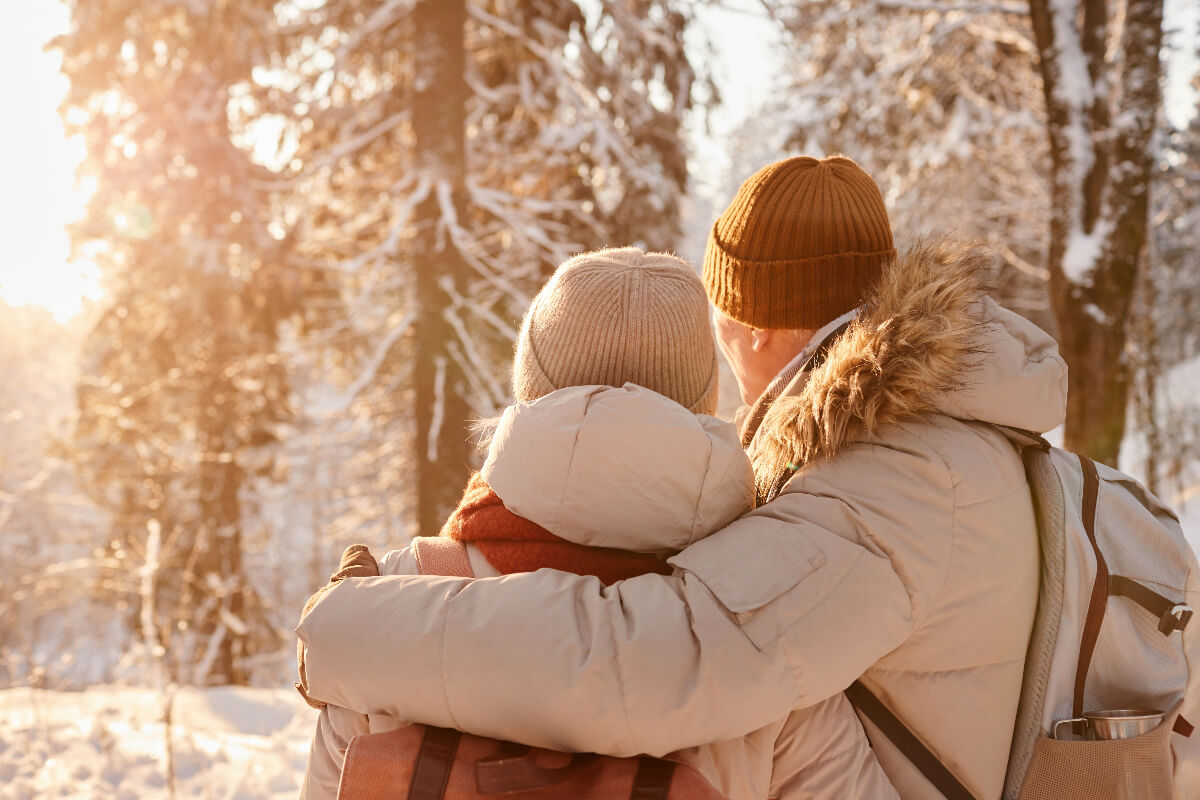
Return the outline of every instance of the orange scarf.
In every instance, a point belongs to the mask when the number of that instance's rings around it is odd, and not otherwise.
[[[623,579],[649,573],[670,574],[671,568],[662,560],[652,555],[608,548],[592,547],[573,543],[556,536],[540,526],[509,511],[477,472],[468,483],[462,499],[443,527],[440,535],[475,545],[491,565],[502,574],[531,571],[541,568],[551,568],[582,575],[594,575],[607,585]]]

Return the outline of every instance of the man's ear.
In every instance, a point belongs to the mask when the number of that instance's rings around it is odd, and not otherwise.
[[[751,348],[753,352],[764,352],[771,344],[773,337],[773,331],[766,329],[761,329],[751,328]]]

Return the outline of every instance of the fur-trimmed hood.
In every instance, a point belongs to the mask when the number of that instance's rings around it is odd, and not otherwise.
[[[835,455],[843,446],[888,425],[931,413],[1045,432],[1061,424],[1065,416],[1067,367],[1050,335],[986,296],[987,255],[979,249],[962,246],[944,238],[924,238],[900,254],[884,272],[853,324],[831,344],[823,363],[812,372],[798,375],[769,409],[750,446],[760,493],[805,464]]]

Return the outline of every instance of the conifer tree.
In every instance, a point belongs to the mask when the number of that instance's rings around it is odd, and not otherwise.
[[[681,39],[689,20],[687,5],[663,0],[585,4],[564,0],[471,0],[465,4],[461,73],[454,77],[425,70],[431,51],[445,51],[440,24],[455,16],[455,3],[384,3],[371,10],[350,2],[331,2],[285,23],[295,57],[291,64],[300,81],[259,84],[256,113],[277,113],[286,119],[287,165],[274,182],[295,219],[296,263],[335,277],[351,309],[352,329],[342,331],[341,365],[347,408],[381,423],[388,456],[364,453],[376,466],[372,474],[395,495],[403,496],[411,533],[435,534],[464,484],[468,469],[467,416],[488,416],[510,399],[507,372],[518,323],[536,286],[571,252],[608,245],[635,244],[671,250],[679,235],[679,202],[687,177],[681,121],[692,105],[693,73]],[[436,123],[444,145],[457,140],[451,120],[462,121],[462,166],[430,168],[426,144]]]
[[[66,119],[86,140],[89,156],[83,168],[96,187],[84,218],[72,230],[73,248],[101,266],[108,304],[88,339],[78,391],[79,420],[74,442],[80,470],[93,496],[114,520],[107,553],[134,573],[146,568],[147,540],[162,542],[156,566],[163,573],[152,596],[139,598],[134,618],[153,619],[174,680],[196,683],[245,683],[247,659],[262,649],[279,647],[281,641],[266,627],[243,553],[246,477],[268,465],[270,447],[288,413],[287,381],[276,351],[278,323],[292,306],[280,268],[289,244],[268,235],[269,208],[252,183],[266,173],[234,144],[227,111],[236,86],[249,80],[254,65],[268,62],[269,40],[261,18],[270,2],[182,4],[91,0],[71,3],[72,31],[57,40],[71,85],[65,104]]]
[[[1071,369],[1065,445],[1113,465],[1125,432],[1130,366],[1126,354],[1134,296],[1146,241],[1154,130],[1161,108],[1162,0],[1089,0],[1083,3],[1032,0],[1026,5],[895,1],[855,4],[820,1],[802,4],[774,4],[798,44],[798,82],[775,116],[792,135],[784,146],[849,152],[880,178],[901,234],[936,226],[986,240],[1008,270],[998,273],[1005,300],[1054,332]]]
[[[845,153],[860,162],[880,184],[901,241],[934,227],[985,242],[995,257],[994,284],[1004,301],[1043,324],[1054,325],[1045,296],[1048,193],[1041,177],[1049,170],[1034,43],[1028,17],[1021,5],[885,2],[852,4],[819,0],[800,4],[781,3],[773,5],[788,34],[790,85],[765,113],[749,119],[743,136],[759,142],[774,140],[780,152]]]

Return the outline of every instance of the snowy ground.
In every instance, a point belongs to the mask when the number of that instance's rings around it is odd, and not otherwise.
[[[100,800],[154,800],[168,797],[162,696],[148,690],[95,687],[81,693],[16,689],[0,691],[0,797],[4,800],[40,800],[44,798],[84,798]],[[174,697],[172,730],[177,797],[209,800],[293,800],[297,796],[315,716],[293,689],[222,688],[205,690],[180,689]]]

